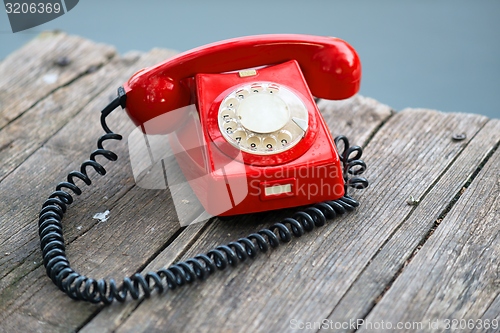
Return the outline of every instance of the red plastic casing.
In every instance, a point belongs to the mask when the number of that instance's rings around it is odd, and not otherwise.
[[[350,97],[359,90],[361,75],[361,65],[356,51],[346,42],[338,38],[304,35],[284,34],[282,35],[259,35],[227,40],[200,47],[180,54],[152,67],[143,69],[134,74],[123,86],[127,95],[126,110],[133,122],[138,126],[166,112],[187,106],[191,100],[191,90],[184,80],[200,73],[215,74],[248,68],[278,64],[295,59],[299,64],[309,88],[313,95],[320,98],[338,100]],[[155,131],[159,134],[165,134],[177,128],[175,124],[168,126],[164,124],[155,129],[150,127],[150,135]]]
[[[175,155],[186,177],[190,182],[195,193],[203,206],[210,214],[222,216],[250,213],[297,206],[337,199],[344,195],[344,186],[339,158],[328,129],[314,101],[296,61],[290,61],[285,63],[257,70],[257,76],[241,77],[237,73],[215,74],[199,74],[195,76],[197,99],[203,141],[198,145],[200,149],[187,149],[196,135],[193,131],[196,127],[188,121],[176,130],[170,141],[173,151],[185,153]],[[228,143],[222,136],[217,123],[217,112],[222,101],[230,91],[245,83],[274,82],[293,90],[301,99],[307,107],[309,115],[309,127],[303,139],[295,146],[283,152],[269,155],[260,155],[243,152]],[[289,186],[290,190],[279,194],[266,194],[266,189],[275,185]],[[224,201],[229,195],[230,205]]]
[[[303,205],[340,198],[344,193],[341,165],[331,135],[312,97],[337,100],[349,98],[359,91],[361,76],[361,65],[357,54],[351,46],[339,38],[302,35],[262,35],[233,39],[206,45],[178,55],[152,67],[140,70],[124,84],[126,95],[126,111],[135,124],[144,130],[147,121],[147,134],[170,134],[170,143],[183,172],[203,206],[210,214],[222,216],[249,213]],[[276,82],[287,87],[301,97],[309,112],[309,126],[303,139],[295,146],[283,152],[269,155],[259,155],[242,152],[230,145],[220,134],[217,123],[217,111],[221,102],[231,89],[242,84],[253,82]],[[163,114],[190,105],[196,103],[198,110],[196,117],[185,117],[181,111],[178,119],[169,118],[170,123],[149,121]],[[233,71],[257,67],[258,75],[251,77],[241,77]],[[281,194],[266,193],[266,188],[276,185],[287,189]],[[199,148],[192,149],[192,138],[201,129]],[[229,209],[221,210],[222,197],[230,201]],[[243,195],[234,189],[247,189]]]

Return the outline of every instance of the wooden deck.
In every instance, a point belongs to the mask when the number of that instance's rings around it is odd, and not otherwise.
[[[318,101],[333,135],[344,134],[354,143],[363,146],[370,188],[352,194],[362,203],[358,209],[279,247],[229,269],[212,274],[207,280],[143,299],[104,306],[73,301],[57,289],[46,275],[41,259],[37,229],[37,216],[42,203],[69,171],[78,168],[95,147],[96,139],[103,133],[99,123],[99,111],[116,95],[116,89],[135,71],[170,57],[174,52],[164,50],[120,55],[111,47],[61,33],[44,33],[0,63],[0,331],[5,332],[281,332],[334,330],[339,332],[368,331],[446,332],[457,331],[500,332],[493,324],[500,319],[500,149],[500,120],[473,114],[447,113],[422,109],[408,109],[396,112],[372,99],[360,96],[342,102]],[[63,221],[68,253],[72,266],[85,275],[119,279],[137,272],[161,268],[254,232],[291,213],[275,212],[226,222],[216,219],[182,228],[176,219],[168,192],[164,190],[144,190],[135,185],[128,157],[127,141],[106,143],[121,157],[117,162],[104,163],[108,173],[104,178],[90,172],[93,182],[74,203]],[[109,117],[110,128],[126,137],[134,128],[124,112],[117,111]],[[458,320],[457,326],[472,322],[475,329],[445,330],[446,320]],[[94,213],[110,210],[110,218],[104,223],[92,218]],[[456,134],[466,134],[465,141],[452,140]],[[365,320],[365,326],[354,327],[353,322]],[[397,329],[398,322],[407,329]]]

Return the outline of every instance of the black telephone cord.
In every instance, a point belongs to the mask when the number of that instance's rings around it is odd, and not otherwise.
[[[104,167],[96,161],[96,156],[102,156],[111,161],[116,161],[118,157],[114,152],[103,148],[103,142],[107,140],[121,140],[122,136],[111,131],[106,123],[106,117],[119,106],[125,107],[126,93],[120,88],[118,97],[109,104],[101,113],[101,125],[106,133],[98,139],[97,149],[92,152],[89,159],[81,164],[80,171],[73,171],[68,174],[67,181],[58,183],[55,190],[43,204],[39,216],[39,232],[43,261],[47,274],[58,288],[74,299],[97,303],[111,304],[115,299],[120,302],[126,301],[128,293],[134,300],[143,295],[148,298],[155,289],[161,293],[167,288],[172,289],[198,279],[202,280],[215,271],[225,269],[228,265],[236,266],[239,261],[255,257],[258,251],[266,252],[270,247],[275,248],[282,242],[289,242],[293,237],[301,237],[305,232],[324,225],[327,220],[355,209],[359,204],[356,200],[347,195],[339,199],[316,204],[296,213],[292,216],[250,235],[225,245],[221,245],[207,252],[157,271],[144,274],[136,273],[129,277],[125,277],[119,286],[114,280],[95,279],[84,276],[72,269],[66,254],[62,223],[63,216],[67,208],[73,201],[72,195],[62,189],[66,188],[78,196],[83,192],[74,182],[75,177],[81,180],[88,186],[91,182],[86,169],[91,166],[99,175],[106,175]],[[335,139],[335,144],[343,143],[343,151],[338,153],[342,163],[346,194],[348,186],[361,189],[368,186],[368,180],[358,176],[366,170],[366,164],[360,160],[363,150],[358,146],[349,147],[349,140],[344,136],[340,136]]]

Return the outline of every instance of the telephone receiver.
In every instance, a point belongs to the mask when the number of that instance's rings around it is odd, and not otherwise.
[[[342,198],[345,193],[341,162],[329,130],[315,104],[313,96],[335,100],[349,98],[360,89],[361,65],[355,50],[347,43],[337,38],[301,35],[264,35],[239,38],[211,44],[183,53],[154,66],[137,71],[123,86],[126,97],[125,110],[137,127],[129,138],[129,152],[136,182],[141,187],[156,189],[169,187],[178,213],[196,198],[202,207],[212,216],[229,216],[297,206]],[[185,178],[180,182],[171,161],[174,156]],[[194,192],[194,196],[186,193],[187,187]]]
[[[290,34],[281,35],[262,35],[231,39],[207,45],[182,53],[159,64],[137,71],[123,86],[127,97],[126,111],[133,122],[138,126],[164,113],[189,105],[192,101],[192,91],[188,81],[198,73],[215,74],[283,63],[292,60],[297,60],[312,95],[324,99],[339,100],[351,97],[359,90],[361,78],[361,65],[356,50],[339,38]],[[172,130],[176,126],[170,126],[158,131],[164,133]]]
[[[210,274],[266,251],[325,224],[329,220],[353,210],[360,204],[346,193],[348,187],[363,188],[368,187],[368,181],[359,175],[365,171],[361,146],[351,146],[344,135],[333,138],[313,98],[344,99],[354,95],[359,89],[361,73],[360,62],[354,49],[345,42],[337,38],[297,35],[263,35],[228,40],[188,51],[157,65],[137,72],[118,91],[118,97],[101,111],[101,125],[105,133],[97,141],[97,147],[81,165],[79,171],[70,172],[65,181],[60,182],[42,205],[38,224],[43,261],[47,274],[60,289],[73,299],[106,304],[125,301],[129,295],[134,299],[177,287],[197,279],[204,279]],[[308,205],[291,216],[249,235],[158,271],[134,274],[117,283],[112,279],[94,279],[80,274],[71,267],[67,257],[63,235],[62,219],[74,196],[82,193],[79,181],[89,186],[92,182],[88,172],[91,168],[100,175],[107,174],[104,166],[97,161],[97,157],[115,161],[119,156],[102,144],[108,140],[121,140],[122,136],[108,128],[106,117],[120,106],[124,108],[137,127],[129,137],[129,150],[136,183],[159,189],[168,184],[178,215],[184,215],[189,223],[189,216],[209,215],[222,217]],[[200,203],[201,214],[188,203],[195,199]],[[191,195],[179,188],[192,190]]]

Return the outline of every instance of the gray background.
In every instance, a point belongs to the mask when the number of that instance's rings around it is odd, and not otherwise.
[[[384,1],[258,0],[167,1],[153,0],[81,0],[75,8],[61,17],[40,26],[15,34],[11,32],[5,11],[0,11],[0,60],[45,29],[59,29],[97,41],[115,45],[121,53],[131,50],[147,51],[154,47],[169,48],[182,51],[214,41],[246,35],[270,33],[298,33],[337,36],[347,41],[357,49],[363,64],[362,94],[376,99],[398,110],[408,107],[422,107],[448,111],[479,113],[500,119],[500,108],[497,103],[500,84],[500,1],[492,0],[471,1],[457,0]]]

